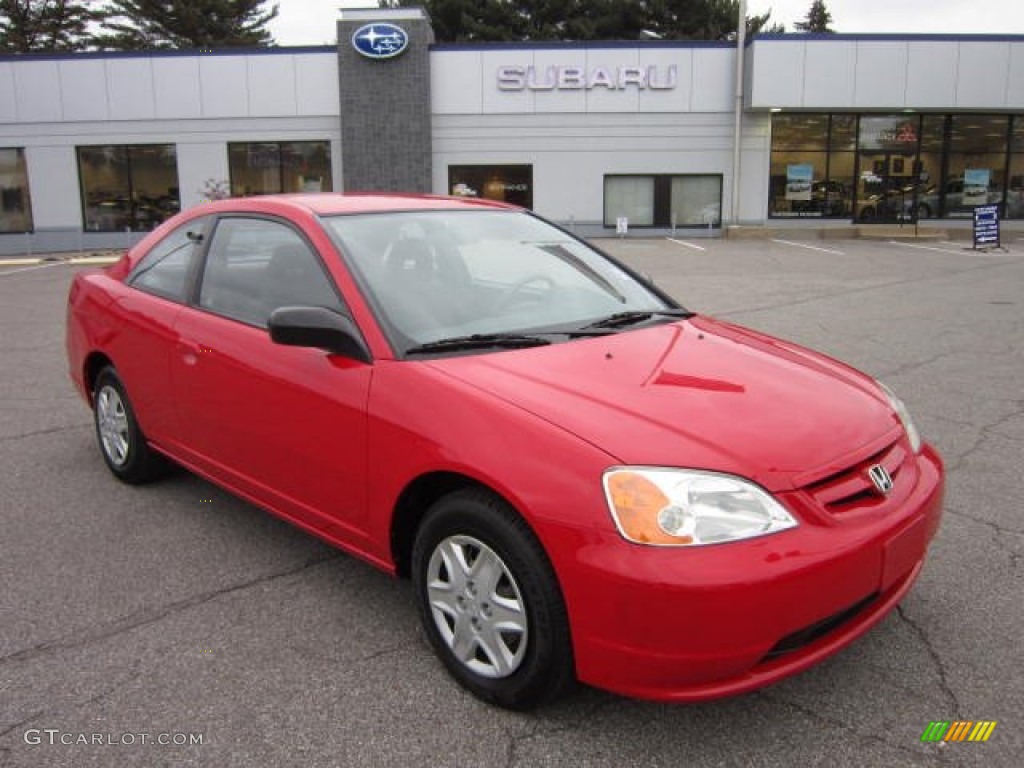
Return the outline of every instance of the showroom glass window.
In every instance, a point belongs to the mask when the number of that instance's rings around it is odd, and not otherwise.
[[[939,216],[941,212],[940,198],[942,189],[943,165],[946,155],[946,138],[948,130],[948,118],[944,115],[922,115],[921,120],[919,154],[915,165],[916,171],[916,186],[912,191],[917,195],[911,205],[916,206],[917,218],[921,220]]]
[[[897,113],[884,115],[861,115],[859,122],[858,151],[858,180],[856,192],[855,219],[866,222],[901,221],[911,219],[921,191],[918,187],[922,172],[918,155],[922,137],[922,115]]]
[[[855,172],[857,115],[797,114],[775,114],[772,119],[772,142],[769,196],[769,216],[784,218],[850,218]]]
[[[1006,209],[1005,214],[1006,218],[1019,219],[1024,218],[1024,115],[1015,115],[1013,119],[1013,124],[1011,136],[1011,151],[1009,162]]]
[[[448,166],[448,193],[455,196],[477,197],[504,202],[530,209],[533,207],[533,165],[468,165]]]
[[[278,142],[232,143],[228,144],[231,193],[235,197],[283,193],[333,191],[330,143],[326,141],[306,141],[302,142]]]
[[[998,203],[1002,203],[1006,184],[1006,164],[1009,118],[1005,115],[953,115],[950,120],[948,166],[945,189],[944,212],[948,218],[972,218],[974,206]]]
[[[626,218],[629,227],[716,227],[720,225],[722,188],[722,176],[716,174],[670,175],[670,174],[632,175],[609,175],[604,177],[604,227],[616,227],[619,219]]]
[[[109,145],[105,146],[82,146],[77,148],[78,163],[84,214],[85,229],[91,231],[149,231],[180,210],[180,201],[176,149],[174,145]]]
[[[0,233],[19,233],[32,231],[33,227],[28,178],[23,148],[0,148]]]

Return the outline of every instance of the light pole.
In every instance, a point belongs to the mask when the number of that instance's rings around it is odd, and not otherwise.
[[[740,200],[740,176],[743,98],[744,72],[744,60],[746,29],[746,0],[739,0],[738,5],[736,65],[735,78],[733,162],[732,188],[730,218],[730,223],[734,225],[738,223]]]

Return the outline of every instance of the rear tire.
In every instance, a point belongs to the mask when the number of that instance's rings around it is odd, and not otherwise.
[[[151,481],[163,474],[166,469],[166,460],[150,448],[139,426],[124,386],[113,367],[107,366],[101,370],[96,379],[93,392],[93,406],[94,420],[100,451],[107,466],[116,478],[127,484],[138,484]]]
[[[445,496],[430,508],[418,532],[412,555],[412,576],[423,626],[431,645],[452,676],[469,691],[486,702],[509,709],[531,709],[564,693],[574,681],[571,641],[564,603],[552,566],[532,530],[505,501],[481,489],[467,489]]]

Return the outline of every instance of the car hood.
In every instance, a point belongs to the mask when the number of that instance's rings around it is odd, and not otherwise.
[[[522,350],[435,360],[427,363],[446,374],[515,405],[595,445],[624,464],[704,468],[752,478],[773,492],[790,489],[839,471],[879,449],[898,435],[898,419],[869,377],[817,353],[733,325],[698,316],[688,320],[596,338]]]

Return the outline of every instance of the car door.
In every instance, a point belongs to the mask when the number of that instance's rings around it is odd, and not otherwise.
[[[178,226],[155,244],[135,266],[125,281],[127,287],[116,297],[116,306],[111,309],[116,327],[116,341],[112,346],[114,363],[132,398],[135,411],[148,438],[159,445],[176,436],[177,421],[170,392],[170,360],[177,341],[175,326],[178,316],[188,301],[190,287],[206,230],[212,221],[211,217],[200,217]]]
[[[195,467],[282,515],[337,540],[362,547],[366,445],[366,407],[373,366],[315,349],[284,346],[272,343],[265,325],[272,310],[280,306],[322,306],[345,312],[343,304],[317,253],[297,229],[280,220],[251,216],[221,217],[214,230],[192,306],[177,317],[178,346],[172,361],[172,378],[182,437],[179,452]]]

